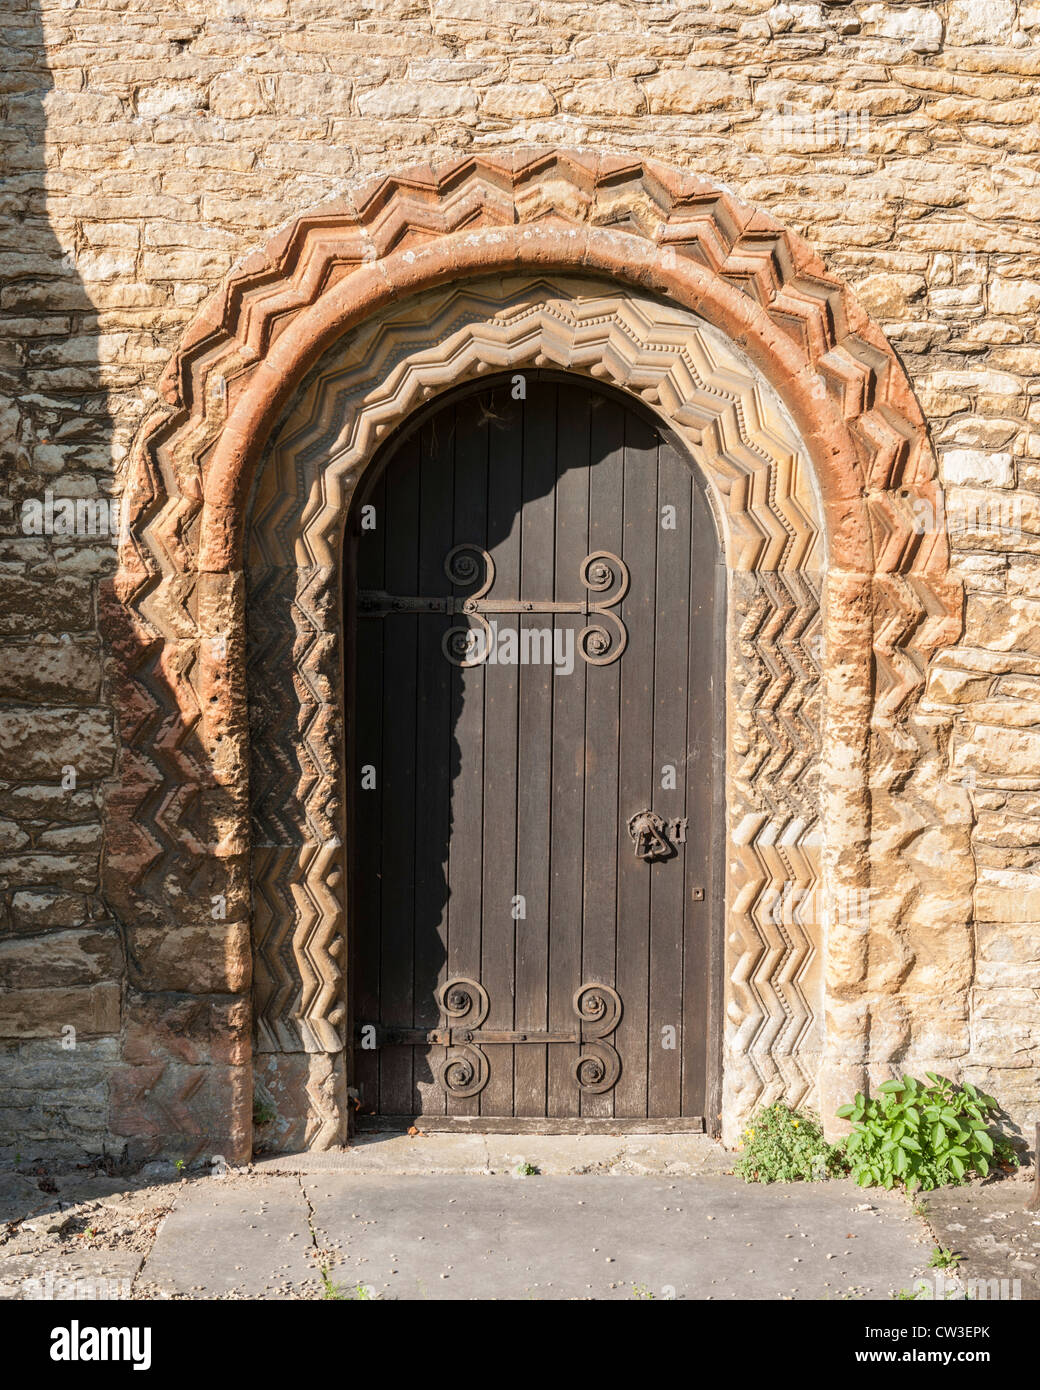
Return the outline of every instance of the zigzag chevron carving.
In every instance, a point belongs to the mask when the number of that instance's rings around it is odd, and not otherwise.
[[[785,921],[779,936],[761,912],[759,882],[813,877],[807,774],[783,782],[773,768],[787,739],[796,763],[807,746],[808,697],[799,706],[784,671],[805,657],[796,619],[784,617],[797,575],[822,570],[825,522],[829,569],[868,591],[866,625],[877,612],[874,730],[883,765],[871,787],[923,787],[937,765],[934,735],[911,716],[930,654],[959,629],[960,590],[948,577],[945,533],[918,533],[916,503],[941,516],[936,468],[922,415],[898,360],[880,331],[801,239],[709,183],[646,160],[543,148],[467,157],[358,185],[343,202],[302,217],[237,269],[187,331],[159,387],[166,402],[143,425],[126,488],[129,522],[109,615],[123,723],[123,759],[107,799],[113,847],[104,868],[107,890],[129,924],[192,925],[215,882],[235,879],[243,906],[251,846],[260,1046],[336,1046],[340,955],[328,922],[342,913],[342,883],[316,884],[343,839],[334,763],[325,757],[337,725],[334,678],[336,533],[355,470],[404,410],[472,370],[543,359],[599,375],[643,396],[716,468],[713,485],[732,572],[779,574],[753,640],[755,683],[776,709],[747,746],[774,749],[740,832],[747,934],[729,1004],[751,1048],[747,1096],[783,1083],[796,1095],[812,1030],[799,1021],[811,1003],[813,959]],[[274,457],[256,492],[248,563],[242,559],[248,501],[265,443],[315,361],[344,341],[356,352],[354,386],[371,394],[324,480],[305,496]],[[485,304],[483,341],[469,334],[439,356],[414,305],[432,286],[473,287],[476,276],[597,275],[602,318],[536,308]],[[288,662],[296,686],[255,694],[247,719],[245,605],[272,621],[251,626],[250,671]],[[316,1143],[334,1142],[338,1089],[310,1079]],[[382,344],[390,313],[414,316],[393,362]],[[250,1098],[236,1082],[228,1091],[234,1126],[248,1134]],[[312,428],[317,449],[335,421],[294,409],[292,429]],[[248,959],[231,962],[229,948],[210,988],[248,975]],[[866,1047],[855,1006],[842,1048]],[[701,314],[698,343],[686,351],[689,323],[681,304]],[[141,965],[142,988],[163,990],[162,975]],[[382,362],[384,377],[364,379],[364,353]],[[251,761],[254,784],[251,822],[243,769]],[[861,759],[861,786],[874,775]]]
[[[420,403],[468,376],[531,365],[555,366],[612,382],[650,402],[676,428],[707,477],[726,541],[729,563],[753,592],[739,640],[745,667],[734,709],[748,753],[734,777],[746,837],[735,845],[741,869],[733,875],[731,928],[744,943],[734,959],[730,1049],[751,1059],[753,1081],[742,1101],[779,1093],[800,1101],[812,1085],[812,1062],[799,1059],[814,1044],[815,984],[806,985],[818,944],[815,920],[800,921],[816,890],[818,685],[819,527],[804,451],[774,392],[734,348],[695,316],[639,295],[605,294],[597,282],[502,279],[434,291],[369,321],[314,370],[284,424],[255,489],[247,558],[253,741],[254,873],[260,903],[254,918],[258,960],[254,992],[260,1050],[331,1050],[329,1002],[336,999],[340,966],[329,955],[342,930],[340,900],[328,891],[328,873],[344,838],[338,790],[342,773],[335,607],[338,537],[353,488],[381,438]]]
[[[820,1044],[817,1029],[821,996],[816,959],[820,943],[818,758],[819,752],[819,595],[813,577],[790,572],[734,576],[731,593],[735,672],[729,695],[736,703],[740,747],[746,750],[731,772],[728,797],[732,863],[728,894],[731,955],[732,1004],[727,1013],[726,1082],[745,1114],[757,1103],[783,1099],[797,1105],[813,1091]]]

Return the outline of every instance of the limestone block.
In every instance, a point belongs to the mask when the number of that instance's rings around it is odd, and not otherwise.
[[[562,106],[564,111],[585,115],[633,116],[646,110],[646,98],[637,83],[630,81],[586,81],[579,84],[563,97]]]
[[[481,105],[485,115],[503,117],[509,121],[530,116],[551,116],[556,109],[556,99],[544,82],[504,82],[489,88],[483,95]]]
[[[992,313],[999,315],[1010,315],[1033,314],[1040,306],[1040,281],[1029,279],[1009,279],[994,275],[989,287],[989,305]]]
[[[50,700],[64,704],[95,702],[98,696],[101,678],[100,652],[96,639],[59,639],[48,635],[27,642],[7,643],[0,649],[0,698],[37,703]]]
[[[44,891],[20,890],[11,896],[11,926],[16,931],[33,932],[64,927],[82,926],[90,916],[90,899],[84,895]]]
[[[1016,6],[1013,0],[950,0],[946,36],[947,44],[953,46],[1009,42],[1016,15]]]
[[[693,68],[667,69],[644,83],[651,114],[683,114],[730,109],[749,102],[751,95],[750,85],[744,78],[715,69]]]
[[[269,111],[269,99],[259,80],[237,73],[224,73],[215,79],[209,89],[209,106],[215,115],[224,119],[235,120],[257,115]]]
[[[1014,486],[1014,462],[1009,452],[990,452],[980,449],[956,449],[946,451],[940,456],[944,481],[948,484],[972,484],[1005,488]]]
[[[1002,925],[1033,923],[1040,922],[1040,877],[1035,872],[1009,869],[994,869],[982,866],[979,870],[976,892],[976,918],[981,923],[987,922]]]
[[[120,985],[113,980],[84,987],[63,987],[15,990],[0,995],[0,1038],[61,1038],[63,1029],[71,1025],[77,1036],[109,1035],[118,1032],[120,1024]]]
[[[102,708],[58,710],[23,707],[10,707],[0,711],[0,776],[26,782],[41,777],[60,778],[62,766],[72,766],[80,779],[102,776],[111,770],[116,752],[110,711]]]
[[[213,919],[207,924],[187,926],[137,924],[129,930],[130,977],[135,987],[195,994],[220,994],[240,992],[249,988],[252,972],[252,946],[248,921],[234,922]]]
[[[914,301],[920,300],[926,290],[926,281],[922,275],[878,272],[855,284],[856,297],[867,311],[884,320],[903,319],[920,313],[920,306],[914,308]]]
[[[405,81],[385,83],[376,89],[362,93],[357,100],[361,116],[371,119],[421,118],[425,119],[466,118],[475,112],[478,102],[477,94],[468,87],[455,88],[439,83],[420,83]]]
[[[82,632],[93,625],[93,595],[91,583],[83,580],[27,578],[17,574],[0,574],[0,636],[19,635],[36,636],[42,633]]]
[[[97,891],[99,868],[98,855],[94,853],[47,854],[23,851],[0,857],[0,880],[9,888],[36,888],[40,886],[89,893]]]
[[[95,927],[52,932],[39,936],[0,940],[0,989],[12,990],[66,987],[118,980],[122,974],[122,947],[115,926],[107,928]]]
[[[862,21],[883,37],[896,39],[906,43],[916,52],[926,52],[939,51],[943,32],[942,20],[938,12],[930,6],[914,5],[869,4],[861,12]]]

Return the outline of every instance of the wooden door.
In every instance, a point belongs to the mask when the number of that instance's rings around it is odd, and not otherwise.
[[[347,607],[353,714],[350,770],[353,852],[351,907],[355,1085],[363,1124],[485,1129],[714,1128],[718,1019],[713,830],[718,799],[717,549],[712,519],[690,462],[644,412],[616,393],[532,372],[519,400],[515,377],[459,393],[385,447],[350,515]]]

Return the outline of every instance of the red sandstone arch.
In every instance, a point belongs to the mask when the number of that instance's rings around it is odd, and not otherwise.
[[[143,1127],[161,1145],[172,1126],[189,1134],[182,1148],[210,1146],[240,1158],[248,1151],[248,821],[242,777],[247,739],[241,661],[241,549],[249,484],[274,423],[308,369],[346,330],[387,303],[456,277],[519,270],[583,270],[666,296],[724,331],[768,377],[791,412],[813,462],[823,501],[831,584],[842,591],[847,649],[841,657],[864,692],[862,726],[853,737],[863,760],[870,715],[895,720],[918,687],[929,653],[959,632],[960,590],[947,575],[947,543],[942,529],[920,534],[913,504],[942,516],[934,455],[907,377],[884,336],[803,240],[708,182],[648,161],[574,151],[535,149],[475,157],[367,181],[346,200],[303,216],[237,269],[186,332],[160,386],[167,406],[142,429],[128,485],[130,530],[108,607],[125,741],[119,780],[109,796],[108,892],[128,925],[132,988],[126,1069],[117,1088],[117,1133]],[[193,974],[147,936],[180,929],[197,960]],[[218,881],[231,885],[229,915],[217,928],[205,921],[206,889]],[[171,1034],[158,996],[183,995],[183,1027]],[[228,651],[217,660],[207,648],[207,633],[228,632]],[[878,660],[879,680],[869,676],[872,649]]]

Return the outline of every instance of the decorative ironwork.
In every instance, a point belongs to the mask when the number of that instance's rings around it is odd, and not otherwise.
[[[459,978],[443,984],[437,996],[441,1009],[457,1027],[451,1027],[448,1036],[448,1054],[439,1069],[439,1079],[444,1091],[460,1097],[469,1097],[477,1094],[486,1087],[490,1074],[487,1056],[480,1047],[473,1045],[474,1035],[486,1018],[490,1008],[489,995],[480,984],[466,978]]]
[[[575,993],[573,1003],[574,1010],[580,1021],[580,1040],[583,1051],[574,1064],[574,1075],[580,1089],[588,1093],[599,1094],[612,1089],[620,1077],[621,1061],[617,1050],[604,1039],[616,1029],[621,1018],[622,1008],[620,997],[612,987],[601,985],[583,985]]]
[[[484,664],[494,651],[494,633],[484,614],[574,614],[591,619],[578,634],[578,647],[584,660],[591,665],[608,665],[619,659],[627,644],[627,627],[614,609],[627,594],[631,576],[623,560],[605,549],[588,554],[579,566],[579,579],[588,592],[584,598],[572,601],[507,599],[489,596],[495,579],[495,564],[489,552],[475,544],[463,543],[450,550],[444,560],[444,572],[455,587],[479,586],[468,595],[419,596],[393,595],[381,589],[358,592],[358,617],[384,617],[397,613],[461,615],[471,623],[450,628],[442,639],[442,650],[449,661],[462,668]],[[593,599],[598,594],[610,596]]]
[[[438,1070],[438,1079],[445,1092],[462,1098],[476,1095],[487,1086],[490,1076],[489,1060],[482,1047],[489,1045],[552,1044],[577,1044],[582,1050],[573,1067],[576,1082],[583,1091],[599,1094],[614,1087],[621,1073],[621,1060],[615,1048],[605,1039],[616,1030],[622,1015],[621,997],[611,986],[584,983],[573,995],[573,1008],[578,1021],[574,1028],[558,1030],[495,1030],[482,1027],[491,1008],[488,993],[480,984],[463,976],[446,982],[437,992],[438,1003],[449,1024],[434,1029],[358,1024],[359,1036],[373,1029],[378,1045],[443,1046],[449,1051]]]
[[[644,809],[632,816],[628,823],[629,834],[634,842],[636,856],[648,862],[674,857],[677,853],[676,844],[685,843],[688,822],[686,817],[666,821],[649,809]]]

